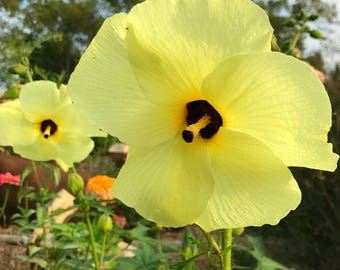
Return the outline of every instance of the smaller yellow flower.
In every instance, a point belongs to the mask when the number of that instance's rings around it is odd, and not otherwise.
[[[39,161],[55,160],[62,169],[66,171],[72,166],[74,162],[79,162],[86,158],[92,150],[94,146],[94,141],[89,137],[96,136],[106,136],[104,133],[93,127],[92,123],[85,118],[75,109],[68,95],[66,86],[62,85],[59,90],[56,84],[50,81],[35,81],[25,85],[21,88],[19,99],[1,104],[0,105],[0,145],[13,147],[14,152],[26,158]]]
[[[109,200],[113,199],[110,193],[115,181],[115,178],[109,177],[105,175],[99,175],[89,179],[87,184],[86,187],[86,193],[89,194],[98,194],[100,200]]]

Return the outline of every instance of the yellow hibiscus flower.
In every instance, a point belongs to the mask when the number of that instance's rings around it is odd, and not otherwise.
[[[144,217],[165,226],[180,226],[196,223],[208,231],[221,228],[234,228],[276,223],[299,205],[302,196],[298,186],[287,166],[301,166],[333,171],[336,167],[338,156],[332,152],[332,145],[327,143],[327,133],[331,125],[331,106],[324,88],[314,73],[305,63],[280,53],[269,52],[273,30],[264,11],[249,0],[148,0],[135,6],[129,14],[121,13],[107,19],[82,57],[69,82],[70,94],[74,102],[97,126],[118,137],[130,146],[129,154],[112,190],[112,195],[138,211]]]
[[[7,102],[0,105],[0,145],[5,146],[13,146],[14,152],[26,158],[39,161],[55,160],[62,169],[66,171],[72,166],[74,162],[79,162],[86,158],[93,148],[94,143],[90,136],[105,136],[105,134],[97,129],[75,109],[68,95],[66,86],[63,84],[59,90],[55,83],[48,81],[37,81],[25,84],[22,88],[18,100]]]

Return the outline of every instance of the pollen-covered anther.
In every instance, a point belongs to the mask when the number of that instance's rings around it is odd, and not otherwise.
[[[182,135],[183,140],[188,143],[191,143],[195,137],[200,136],[205,139],[209,139],[215,134],[216,134],[220,127],[222,126],[223,122],[222,118],[219,113],[215,110],[213,106],[205,100],[198,100],[189,102],[186,106],[188,113],[186,117],[186,122],[188,126],[183,130]]]
[[[50,119],[49,119],[41,122],[40,126],[40,130],[42,133],[44,138],[47,139],[54,134],[57,130],[57,125]]]

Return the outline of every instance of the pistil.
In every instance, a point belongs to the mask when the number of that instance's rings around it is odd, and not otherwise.
[[[208,101],[204,100],[194,100],[196,101],[189,102],[186,106],[188,113],[186,119],[187,127],[183,130],[182,135],[183,140],[188,143],[191,143],[195,137],[200,136],[205,139],[209,139],[215,134],[216,134],[223,123],[222,117],[220,115]]]
[[[41,122],[40,126],[40,130],[42,133],[44,138],[47,139],[54,134],[57,130],[58,129],[56,124],[50,119],[49,119]]]
[[[199,135],[200,130],[205,127],[210,123],[210,116],[206,115],[203,116],[203,117],[199,119],[196,123],[192,124],[185,128],[186,129],[182,132],[182,136],[185,141],[189,143],[190,142],[192,142],[194,138],[198,135]]]
[[[51,126],[47,126],[44,132],[43,133],[44,138],[47,139],[51,134]]]

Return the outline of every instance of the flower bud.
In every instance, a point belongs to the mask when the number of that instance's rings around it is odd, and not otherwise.
[[[73,173],[69,175],[67,185],[67,190],[71,193],[75,195],[77,195],[84,187],[84,183],[83,179],[80,175],[76,173]]]
[[[324,39],[324,37],[321,32],[320,32],[317,30],[312,30],[310,31],[309,32],[310,36],[317,39]]]
[[[299,48],[294,48],[292,53],[294,57],[299,58],[301,57],[301,50],[297,49]]]
[[[20,89],[18,86],[14,86],[12,87],[11,87],[7,89],[2,97],[4,99],[15,99],[19,97]]]
[[[26,77],[26,75],[28,71],[28,67],[22,64],[17,64],[19,65],[12,66],[8,68],[8,71],[12,74],[17,74],[21,77]]]
[[[112,231],[113,226],[112,222],[112,218],[109,216],[105,214],[102,214],[99,218],[98,223],[98,227],[101,231],[105,232],[109,232]]]
[[[235,236],[239,236],[243,234],[244,230],[243,226],[242,228],[233,228],[232,231],[232,235]]]
[[[24,66],[29,67],[30,66],[30,62],[28,58],[29,57],[22,57],[21,60],[21,62]]]
[[[113,219],[115,223],[118,227],[123,228],[126,226],[127,222],[125,217],[123,216],[115,215],[113,218]]]

